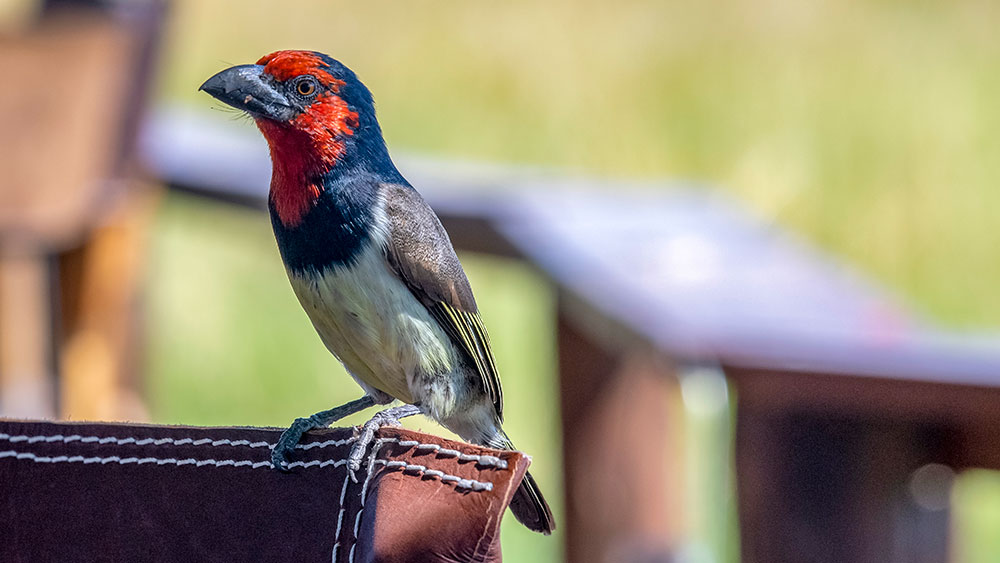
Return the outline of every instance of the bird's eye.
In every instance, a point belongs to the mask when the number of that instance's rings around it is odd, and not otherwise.
[[[299,80],[296,84],[295,88],[297,93],[302,96],[307,97],[313,95],[317,88],[316,82],[310,77],[306,77],[306,78]]]

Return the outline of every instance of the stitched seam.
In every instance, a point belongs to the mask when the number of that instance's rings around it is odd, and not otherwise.
[[[192,465],[196,467],[209,466],[223,467],[223,466],[260,468],[264,467],[271,468],[270,461],[255,462],[248,460],[234,460],[228,459],[220,460],[210,459],[198,460],[191,458],[179,459],[175,458],[133,457],[110,456],[106,457],[76,455],[44,456],[28,452],[20,452],[12,450],[0,451],[0,459],[11,457],[20,460],[27,460],[38,463],[67,463],[100,464],[115,463],[123,465],[134,464],[140,465],[150,463],[158,465]]]
[[[74,435],[38,435],[34,436],[0,433],[0,440],[13,443],[24,442],[29,444],[58,442],[65,443],[79,442],[84,443],[148,446],[160,446],[167,445],[178,446],[189,445],[194,446],[268,448],[273,448],[274,444],[264,441],[251,442],[247,440],[212,439],[208,438],[194,439],[189,437],[177,439],[168,437],[162,438],[141,438],[129,437],[121,438],[112,436],[106,437]],[[345,439],[310,443],[297,445],[296,449],[306,450],[310,449],[341,446],[354,442],[357,438],[352,437]]]
[[[465,454],[453,449],[444,448],[438,444],[421,443],[415,440],[402,440],[394,438],[385,440],[388,442],[393,442],[404,447],[411,447],[417,450],[427,450],[432,451],[438,455],[444,457],[454,457],[461,461],[473,461],[480,465],[502,469],[507,469],[507,462],[495,456],[489,455]]]
[[[346,497],[346,493],[350,480],[351,473],[348,469],[345,474],[339,501],[340,509],[338,513],[337,525],[335,532],[335,541],[332,552],[331,563],[336,563],[338,550],[340,545],[340,535],[342,528],[343,520],[345,512],[345,506],[344,502]]]
[[[353,563],[354,559],[354,555],[359,539],[359,530],[360,522],[366,506],[368,488],[373,475],[378,453],[385,443],[395,441],[399,441],[394,439],[377,439],[374,444],[369,459],[366,478],[362,485],[360,504],[358,512],[355,518],[354,531],[354,542],[350,551],[348,563]]]
[[[388,469],[398,469],[405,473],[417,473],[423,476],[437,478],[443,482],[452,483],[458,488],[469,489],[475,491],[491,491],[493,486],[492,482],[483,482],[475,480],[462,478],[458,476],[447,474],[439,470],[431,469],[424,465],[410,464],[397,460],[376,460],[375,464],[384,466]]]
[[[40,442],[47,443],[57,442],[68,443],[76,442],[87,443],[146,446],[181,445],[223,447],[273,448],[274,444],[263,441],[252,442],[245,440],[214,439],[209,438],[195,439],[189,437],[177,439],[168,437],[164,438],[107,437],[74,435],[12,435],[0,432],[0,440],[13,443],[24,442],[31,444]],[[490,455],[465,454],[453,449],[444,448],[438,444],[423,443],[415,440],[403,440],[396,438],[379,439],[384,443],[395,443],[403,447],[411,447],[417,450],[424,450],[432,452],[441,457],[453,457],[461,461],[471,461],[483,466],[507,469],[506,461]],[[307,450],[317,448],[335,447],[353,443],[358,438],[352,437],[347,439],[333,440],[296,445],[296,449]],[[297,465],[289,464],[291,468]]]
[[[220,467],[248,467],[254,469],[271,468],[270,461],[254,462],[250,460],[217,459],[169,458],[109,456],[105,457],[74,455],[45,456],[32,453],[9,450],[0,452],[0,458],[14,458],[20,460],[27,460],[37,463],[63,463],[104,464],[113,463],[121,465],[138,464],[173,465],[180,466],[191,465],[197,467],[211,466]],[[458,488],[463,488],[475,491],[488,491],[492,489],[492,483],[478,481],[444,473],[438,470],[429,469],[425,466],[409,464],[399,461],[375,460],[374,465],[382,465],[391,469],[401,469],[405,472],[415,472],[425,476],[438,478],[441,482],[452,483]],[[349,460],[343,459],[289,463],[287,467],[339,467],[347,464]]]

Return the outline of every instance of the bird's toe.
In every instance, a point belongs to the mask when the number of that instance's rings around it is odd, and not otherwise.
[[[317,426],[310,416],[309,418],[297,418],[288,429],[283,432],[273,447],[271,453],[271,462],[273,467],[281,471],[288,471],[288,458],[300,441],[304,433]]]

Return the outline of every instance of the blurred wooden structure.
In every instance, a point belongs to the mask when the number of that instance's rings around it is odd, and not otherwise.
[[[157,191],[136,177],[135,140],[150,81],[165,4],[159,0],[124,3],[51,0],[39,4],[38,18],[0,37],[0,64],[6,78],[0,89],[0,214],[0,416],[55,416],[92,419],[143,418],[132,367],[139,334],[136,319],[144,237]]]
[[[589,181],[541,172],[397,158],[403,174],[429,198],[459,249],[520,258],[533,264],[558,289],[558,337],[563,420],[567,554],[570,561],[670,560],[684,544],[680,382],[696,369],[725,375],[736,404],[736,467],[742,559],[745,563],[909,561],[947,561],[949,472],[971,467],[1000,468],[1000,353],[996,342],[975,345],[935,330],[868,283],[708,190]],[[151,124],[144,147],[151,168],[173,187],[262,209],[270,175],[266,148],[253,132],[213,121],[205,113],[176,111],[161,114]]]

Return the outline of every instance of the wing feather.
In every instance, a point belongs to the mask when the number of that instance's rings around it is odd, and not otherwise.
[[[382,189],[385,199],[389,233],[386,255],[390,265],[463,353],[478,372],[484,389],[501,421],[503,408],[502,388],[486,328],[482,321],[468,281],[447,234],[436,215],[414,189],[400,185],[384,185]]]

